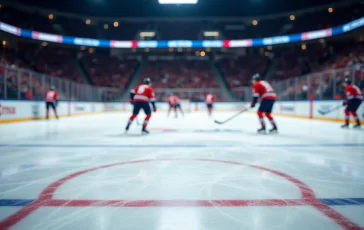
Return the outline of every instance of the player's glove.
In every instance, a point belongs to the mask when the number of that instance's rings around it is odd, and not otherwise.
[[[343,102],[343,106],[346,106],[348,103],[348,101],[346,100],[344,101]]]
[[[251,108],[254,108],[255,107],[255,103],[251,103]]]
[[[133,105],[133,101],[131,99],[130,104]]]
[[[157,111],[156,107],[153,107],[153,112],[156,112]]]

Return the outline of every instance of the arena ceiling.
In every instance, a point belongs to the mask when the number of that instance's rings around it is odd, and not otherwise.
[[[44,8],[60,12],[64,12],[90,16],[99,17],[172,17],[243,17],[258,16],[281,13],[289,11],[293,11],[322,6],[326,6],[332,4],[345,3],[354,1],[356,0],[199,0],[196,5],[159,5],[157,0],[70,0],[56,1],[34,0],[10,0],[12,4],[19,3],[34,7]]]

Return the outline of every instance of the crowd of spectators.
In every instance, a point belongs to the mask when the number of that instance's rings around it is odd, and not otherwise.
[[[198,60],[178,60],[164,61],[160,60],[158,61],[149,61],[142,74],[141,79],[148,77],[152,78],[154,88],[201,88],[205,89],[212,88],[218,88],[219,86],[210,64],[208,61]]]
[[[12,50],[4,49],[0,51],[0,98],[4,97],[6,92],[7,98],[16,98],[20,97],[22,99],[33,99],[33,90],[35,91],[36,88],[31,88],[29,83],[29,79],[26,73],[17,71],[18,68],[26,68],[28,67],[21,59],[17,58],[16,51]],[[18,92],[18,88],[20,85],[20,92]]]
[[[22,48],[22,56],[36,72],[42,73],[53,76],[57,77],[61,77],[72,81],[80,83],[84,83],[84,81],[79,74],[77,69],[71,61],[71,57],[67,50],[63,49],[26,49]]]
[[[356,85],[364,92],[364,44],[356,43],[350,46],[344,46],[336,51],[331,51],[332,55],[319,65],[316,62],[308,75],[297,78],[286,79],[284,84],[288,87],[283,87],[282,93],[279,95],[284,99],[306,99],[310,98],[323,99],[327,99],[334,98],[338,99],[345,98],[344,88],[342,87],[342,83],[345,77],[347,76],[351,77]],[[281,70],[285,73],[286,73],[286,70]]]
[[[171,20],[97,20],[58,13],[54,13],[41,9],[36,10],[25,7],[21,8],[5,4],[0,9],[0,21],[23,28],[49,33],[80,37],[122,40],[149,39],[138,35],[142,31],[152,31],[157,33],[153,39],[167,40],[224,39],[239,39],[267,37],[334,27],[359,18],[363,16],[364,4],[356,3],[348,4],[331,8],[312,9],[308,12],[299,11],[285,15],[262,17],[257,17],[254,23],[249,19],[232,19],[219,21],[215,19]],[[354,77],[357,84],[364,90],[363,74],[364,56],[364,44],[352,45],[344,44],[342,48],[327,46],[318,43],[315,45],[308,45],[307,49],[285,47],[274,49],[274,67],[268,71],[267,67],[271,64],[268,55],[253,55],[226,57],[218,60],[216,64],[228,85],[239,98],[244,98],[244,92],[238,88],[249,85],[250,78],[255,72],[264,75],[268,72],[267,79],[271,81],[285,81],[276,87],[284,99],[330,98],[334,93],[337,98],[343,97],[342,88],[339,84],[347,73]],[[123,90],[138,67],[138,61],[127,61],[96,53],[89,54],[83,53],[78,59],[65,48],[35,47],[34,44],[21,46],[19,50],[1,50],[0,63],[7,68],[0,67],[0,97],[6,92],[8,97],[26,99],[43,97],[44,89],[55,83],[52,79],[44,81],[41,74],[54,76],[80,83],[86,82],[75,65],[74,60],[81,66],[94,87],[110,87]],[[209,89],[214,89],[219,87],[211,67],[207,61],[192,61],[184,60],[162,61],[148,61],[141,78],[152,77],[154,88],[182,89],[187,88],[195,89],[200,88],[200,92],[180,92],[180,98],[188,98],[194,101],[202,101]],[[218,31],[220,35],[209,38],[202,36],[204,31]],[[118,92],[108,91],[101,97],[112,98],[117,96]],[[34,71],[31,77],[28,71],[15,71],[16,67]],[[301,76],[311,74],[310,80]],[[221,96],[217,94],[217,100],[224,100]],[[332,69],[340,69],[333,73]],[[167,95],[160,95],[163,99]]]
[[[93,85],[97,87],[109,87],[121,89],[124,89],[137,68],[138,64],[138,60],[122,60],[117,57],[112,57],[106,54],[84,54],[79,57]]]
[[[5,97],[11,99],[43,99],[44,97],[45,91],[49,89],[51,85],[55,85],[60,94],[61,99],[67,99],[64,94],[67,89],[70,90],[65,82],[57,79],[66,79],[76,83],[82,81],[76,73],[73,67],[68,60],[62,50],[58,51],[51,50],[49,51],[45,50],[27,49],[21,48],[23,49],[2,49],[0,52],[0,97]],[[73,94],[72,98],[76,98]]]
[[[227,83],[230,88],[235,88],[249,85],[249,83],[253,74],[258,73],[262,75],[265,73],[267,67],[268,61],[268,57],[260,55],[250,55],[246,56],[230,57],[225,57],[217,61],[217,65],[222,75],[226,80]]]
[[[247,54],[246,56],[230,57],[226,55],[216,61],[216,65],[229,86],[237,95],[240,99],[244,99],[244,91],[239,89],[243,86],[248,86],[252,75],[257,72],[263,75],[267,72],[268,63],[275,60],[276,64],[267,77],[270,82],[278,82],[272,84],[281,99],[304,99],[313,98],[320,99],[341,98],[345,97],[341,84],[345,76],[352,76],[356,83],[364,92],[364,44],[355,42],[351,45],[339,43],[335,46],[312,46],[305,50],[289,47],[277,51],[276,57],[272,59],[264,55]],[[61,90],[66,91],[68,87],[56,78],[48,76],[53,76],[79,83],[84,83],[71,60],[70,53],[66,49],[44,48],[33,49],[25,46],[20,49],[1,49],[0,57],[0,97],[3,97],[6,91],[7,98],[36,99],[43,99],[45,90],[54,85]],[[157,96],[164,101],[169,93],[158,88],[168,89],[172,92],[176,93],[182,98],[194,101],[203,101],[206,94],[211,92],[217,96],[217,102],[225,99],[218,93],[219,84],[209,60],[149,60],[141,73],[139,84],[145,77],[150,77],[157,92]],[[93,85],[100,88],[107,87],[117,89],[105,91],[102,97],[106,100],[116,99],[125,88],[139,65],[137,60],[125,60],[98,53],[89,54],[83,53],[78,60],[82,65]],[[20,69],[26,69],[31,71],[17,71]]]
[[[142,74],[139,83],[141,83],[144,78],[148,77],[152,79],[153,86],[156,90],[156,95],[159,100],[165,100],[170,94],[164,90],[160,91],[157,89],[161,88],[165,89],[166,88],[170,89],[170,92],[174,92],[178,96],[183,99],[188,99],[195,102],[200,101],[204,101],[205,96],[213,90],[215,91],[217,101],[222,101],[225,99],[218,93],[216,93],[219,86],[210,63],[205,60],[158,60],[154,61],[149,61]],[[188,87],[188,90],[182,90]]]
[[[280,50],[275,53],[276,57],[276,65],[274,69],[268,77],[268,79],[281,80],[289,78],[295,77],[309,73],[317,67],[322,65],[326,59],[332,55],[332,52],[330,52],[330,48],[328,47],[317,44],[318,45],[312,45],[307,49],[302,50],[301,47],[295,47],[283,49]]]

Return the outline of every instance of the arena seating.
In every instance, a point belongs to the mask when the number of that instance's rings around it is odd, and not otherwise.
[[[21,98],[27,99],[34,98],[39,99],[44,97],[43,92],[42,81],[41,74],[46,74],[50,76],[54,76],[80,83],[84,83],[77,71],[70,61],[70,57],[68,51],[65,49],[36,49],[31,45],[22,44],[18,50],[18,51],[7,49],[0,54],[1,60],[1,64],[11,68],[6,69],[8,89],[7,94],[8,98],[18,98],[17,94],[11,92],[16,92],[18,88],[18,72],[14,70],[15,67],[29,70],[35,72],[32,75],[32,81],[30,82],[30,71],[20,71],[19,76],[21,91],[23,92],[31,91],[31,94],[21,93]],[[52,82],[48,77],[45,83],[46,85],[45,89],[49,88],[49,87]]]
[[[122,89],[126,86],[131,76],[135,72],[138,62],[139,61],[133,60],[120,60],[115,57],[110,57],[109,55],[95,54],[85,54],[81,59],[85,69],[87,72],[92,82],[92,84],[98,87],[110,87]]]
[[[311,72],[316,66],[320,66],[320,64],[325,58],[329,56],[329,48],[319,44],[317,45],[311,45],[307,50],[303,50],[299,47],[288,48],[278,51],[276,59],[277,64],[274,70],[270,73],[269,80],[277,80],[290,78],[299,76]]]
[[[17,88],[18,90],[18,72],[13,69],[20,68],[29,69],[29,66],[25,63],[17,56],[17,52],[15,50],[7,49],[0,50],[0,98],[4,96],[4,92],[6,87],[7,92],[7,98],[18,98]],[[19,83],[21,88],[21,92],[20,97],[23,99],[32,99],[32,94],[29,83],[29,78],[27,74],[21,72],[19,75]],[[4,83],[7,82],[5,87]],[[4,80],[5,76],[6,77],[5,81]]]
[[[181,90],[185,88],[193,89],[195,88],[200,90],[198,92],[192,91],[188,92],[188,91],[176,93],[181,99],[189,99],[192,101],[204,101],[205,96],[213,89],[219,88],[219,85],[208,61],[202,60],[170,60],[166,61],[160,60],[155,61],[149,61],[142,74],[139,83],[142,83],[143,79],[148,77],[152,79],[153,84],[153,88],[157,89],[156,95],[159,100],[165,100],[168,96],[165,92],[161,93],[158,93],[158,88],[165,88]],[[219,101],[224,101],[224,98],[219,94],[215,94],[216,100]]]
[[[281,96],[285,99],[294,99],[294,92],[298,90],[299,99],[306,99],[310,96],[312,98],[320,98],[327,99],[332,98],[333,93],[336,92],[335,98],[339,99],[341,98],[345,98],[345,94],[340,84],[346,75],[355,75],[355,84],[359,86],[364,93],[364,45],[359,43],[353,44],[352,46],[344,45],[343,47],[337,46],[334,50],[330,51],[334,54],[323,62],[319,64],[316,62],[315,64],[311,63],[314,68],[310,71],[311,79],[309,83],[305,77],[301,77],[296,88],[292,85],[285,90]],[[289,69],[283,69],[279,71],[287,78],[301,75],[297,72],[291,75],[286,75],[289,73]],[[288,60],[295,60],[291,56]],[[315,52],[311,52],[311,56],[313,56]],[[335,69],[335,73],[331,71]],[[309,91],[311,95],[307,95]],[[315,59],[309,59],[312,61]],[[320,81],[321,77],[323,81]]]
[[[42,49],[36,49],[22,46],[22,50],[21,55],[24,60],[26,60],[33,69],[38,72],[47,74],[53,76],[59,77],[71,80],[76,82],[83,83],[83,79],[79,76],[78,72],[74,65],[71,62],[71,58],[69,52],[65,49],[56,48]]]
[[[149,61],[142,75],[142,79],[148,77],[150,77],[153,81],[153,87],[156,88],[217,88],[219,87],[215,77],[209,64],[207,61],[185,60],[175,60],[173,61]]]
[[[267,68],[268,57],[256,55],[248,56],[244,56],[232,58],[230,57],[226,57],[219,60],[217,64],[222,74],[225,78],[230,88],[234,88],[248,85],[250,81],[252,76],[256,73],[263,74]]]
[[[287,86],[280,95],[281,99],[309,99],[308,91],[315,98],[331,98],[336,86],[336,98],[344,97],[341,87],[335,85],[333,72],[327,70],[342,69],[336,72],[336,81],[342,81],[347,71],[355,71],[356,82],[364,91],[364,68],[362,68],[364,61],[363,45],[357,44],[352,47],[344,46],[345,48],[333,48],[334,56],[326,58],[329,48],[311,48],[304,51],[297,49],[284,48],[287,50],[277,57],[277,65],[270,77],[270,81],[286,79]],[[202,101],[205,94],[209,93],[208,89],[219,87],[215,77],[208,62],[202,61],[173,60],[175,61],[149,61],[140,78],[152,77],[154,88],[169,88],[173,89],[194,88],[202,88],[206,91],[188,93],[181,93],[180,98],[188,98],[194,101]],[[10,50],[2,50],[1,57],[1,65],[32,69],[39,72],[72,80],[78,82],[82,82],[75,69],[69,60],[68,54],[65,50],[45,49],[36,50],[23,47],[21,53]],[[137,61],[126,61],[100,54],[86,54],[80,59],[94,85],[100,87],[110,87],[122,89],[126,86],[137,65]],[[235,58],[227,57],[221,59],[216,63],[231,89],[248,85],[252,75],[257,72],[261,74],[265,71],[268,58],[264,56],[249,56]],[[29,74],[20,73],[20,81],[22,89],[21,98],[32,98],[28,92],[29,90],[34,97],[42,97],[41,75],[33,76],[32,86],[29,82]],[[16,71],[7,70],[8,97],[18,97],[18,94],[12,94],[18,87]],[[305,77],[301,77],[297,84],[291,79],[304,73],[310,73],[313,77],[309,83]],[[219,102],[224,100],[220,95],[216,95]],[[112,97],[113,91],[104,97]],[[243,98],[243,92],[240,92],[239,98]],[[304,66],[308,66],[306,72],[303,71]],[[320,78],[324,79],[323,83],[319,84]],[[157,95],[164,99],[167,95]],[[323,75],[314,73],[324,71]],[[294,96],[294,92],[298,92],[298,96]]]

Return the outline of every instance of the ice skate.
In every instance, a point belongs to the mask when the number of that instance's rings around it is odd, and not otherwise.
[[[358,123],[352,127],[354,128],[352,129],[361,129],[361,125],[362,124]]]
[[[125,129],[125,133],[127,133],[130,127],[130,124],[128,124]]]
[[[345,123],[345,124],[340,127],[342,128],[349,128],[349,124],[347,123]]]
[[[276,126],[273,127],[273,128],[269,130],[269,133],[273,134],[278,133],[278,130]]]
[[[265,126],[262,126],[261,128],[256,131],[260,134],[265,134],[266,133],[266,129]]]
[[[147,128],[143,127],[142,132],[142,134],[149,134],[149,131],[145,129]]]

